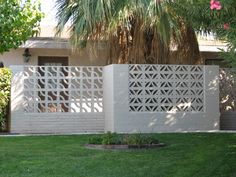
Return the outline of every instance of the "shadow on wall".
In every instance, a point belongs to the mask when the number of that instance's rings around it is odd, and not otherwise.
[[[166,132],[170,132],[201,131],[211,131],[218,130],[219,128],[219,121],[216,117],[214,121],[210,120],[206,120],[210,117],[208,117],[204,114],[200,115],[199,114],[187,113],[140,113],[136,114],[134,113],[130,113],[134,115],[129,115],[127,123],[120,123],[118,120],[118,124],[122,126],[116,130],[115,129],[116,132],[129,133],[136,133],[140,132],[145,133]],[[125,125],[129,125],[130,126],[124,128]]]
[[[227,68],[223,69],[220,69],[220,85],[219,83],[220,91],[220,109],[221,113],[228,112],[235,112],[236,110],[236,69],[234,68]]]

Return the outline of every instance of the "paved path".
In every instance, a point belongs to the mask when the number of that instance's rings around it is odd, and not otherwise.
[[[20,134],[4,133],[0,133],[0,137],[17,137],[32,136],[53,136],[58,135],[56,136],[71,135],[83,135],[87,133],[83,133],[67,134]],[[213,130],[215,131],[203,131],[187,132],[188,131],[182,132],[163,132],[165,133],[236,133],[236,130],[228,130],[230,131],[222,130],[217,131]],[[162,133],[162,132],[158,132],[161,133]],[[102,133],[97,133],[100,134]]]

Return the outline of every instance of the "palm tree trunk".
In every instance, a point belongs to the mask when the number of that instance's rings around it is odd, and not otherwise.
[[[176,55],[177,53],[177,59],[175,64],[188,64],[192,65],[197,64],[203,64],[203,61],[201,56],[197,39],[196,34],[194,30],[190,25],[182,23],[181,28],[181,37],[179,41],[177,46],[177,50]]]

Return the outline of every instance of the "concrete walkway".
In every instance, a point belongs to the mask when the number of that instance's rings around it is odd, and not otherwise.
[[[74,133],[67,134],[63,133],[64,134],[21,134],[5,133],[1,133],[0,131],[0,137],[17,137],[32,136],[61,136],[66,135],[64,136],[73,135],[84,135],[87,133],[76,133],[72,134]],[[236,130],[220,130],[218,131],[202,131],[186,132],[187,131],[181,132],[163,132],[166,133],[213,133],[211,134],[216,133],[235,133],[236,135]],[[164,133],[162,132],[159,132],[156,134],[160,133]],[[98,133],[96,134],[100,134],[102,133]],[[89,134],[88,132],[87,134]],[[93,134],[95,134],[94,132]]]

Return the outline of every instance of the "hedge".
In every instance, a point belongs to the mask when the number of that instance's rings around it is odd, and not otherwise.
[[[11,72],[8,68],[0,68],[0,131],[5,131],[7,128],[7,124],[6,126],[7,121],[7,117],[8,107],[10,99],[10,87],[12,73]]]

